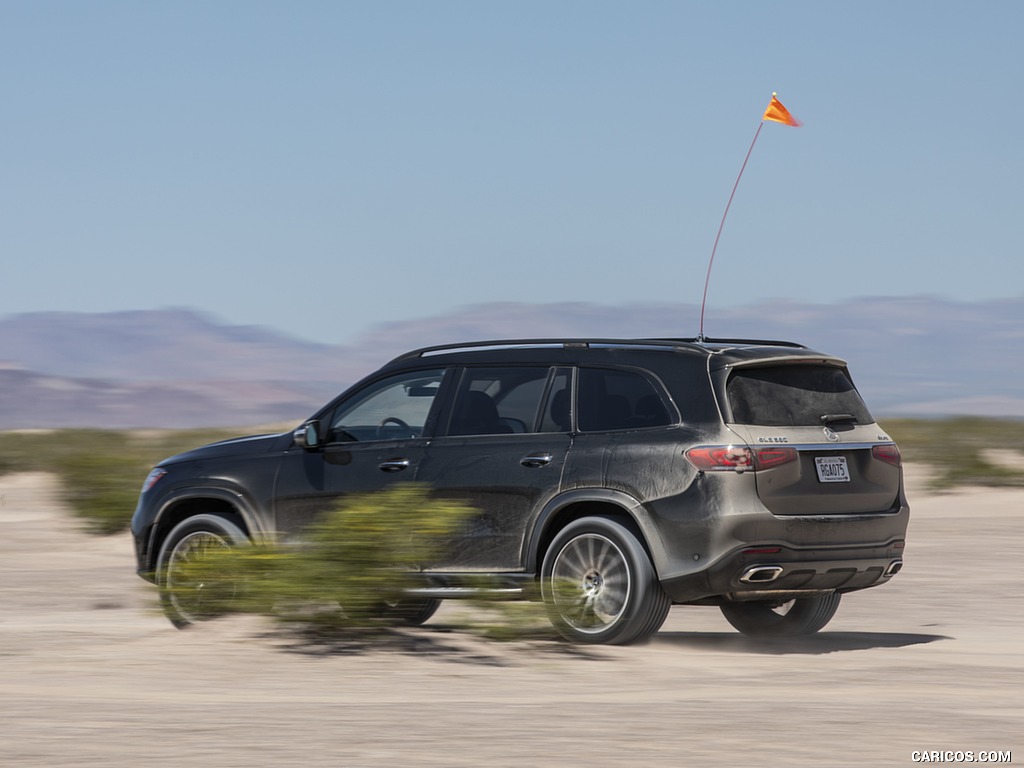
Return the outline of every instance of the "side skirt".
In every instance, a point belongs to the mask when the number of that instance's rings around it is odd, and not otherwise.
[[[405,591],[411,596],[441,599],[450,599],[483,598],[497,600],[530,600],[539,598],[535,574],[527,573],[464,573],[430,572],[426,571],[412,574],[417,584]]]

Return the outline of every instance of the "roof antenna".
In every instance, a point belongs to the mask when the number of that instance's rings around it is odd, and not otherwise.
[[[777,93],[773,92],[770,102],[764,113],[744,160],[730,195],[714,241],[706,276],[701,307],[699,330],[697,342],[703,344],[706,340],[704,333],[704,319],[708,289],[712,268],[720,237],[722,233],[727,215],[744,171],[765,121],[779,122],[790,126],[797,127],[801,125],[777,99]]]

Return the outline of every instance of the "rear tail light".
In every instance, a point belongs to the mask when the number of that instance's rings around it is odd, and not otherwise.
[[[774,446],[750,448],[746,446],[733,446],[701,446],[689,449],[684,453],[687,459],[698,471],[734,471],[738,472],[762,470],[782,465],[797,460],[797,452],[794,448]]]
[[[901,466],[901,455],[898,447],[894,444],[883,444],[881,445],[876,445],[872,447],[872,454],[873,458],[887,463],[897,467]]]
[[[696,469],[703,471],[725,471],[729,470],[742,471],[753,468],[753,459],[750,449],[745,447],[723,446],[701,446],[689,449],[685,452],[685,456]]]
[[[798,456],[795,448],[773,446],[771,447],[763,447],[754,449],[755,469],[766,469],[788,463],[797,460]]]

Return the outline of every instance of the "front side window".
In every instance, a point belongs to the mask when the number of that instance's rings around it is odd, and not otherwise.
[[[827,365],[790,364],[763,367],[739,368],[733,373],[727,384],[727,394],[734,423],[764,426],[816,426],[846,417],[855,424],[870,424],[873,420],[844,368]]]
[[[549,367],[522,366],[498,368],[465,368],[456,395],[448,434],[454,436],[522,433],[535,431],[541,403],[548,381]]]
[[[675,423],[659,391],[650,380],[635,372],[619,370],[592,368],[581,368],[579,372],[578,397],[578,420],[580,430],[586,432],[635,429],[665,426]]]
[[[442,369],[401,373],[371,384],[340,404],[333,415],[328,438],[331,442],[342,442],[409,438],[422,436],[444,374]]]

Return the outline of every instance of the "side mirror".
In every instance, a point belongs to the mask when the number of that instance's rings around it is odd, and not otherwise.
[[[293,437],[296,444],[307,450],[313,450],[321,447],[320,422],[313,420],[303,425],[293,432]]]

